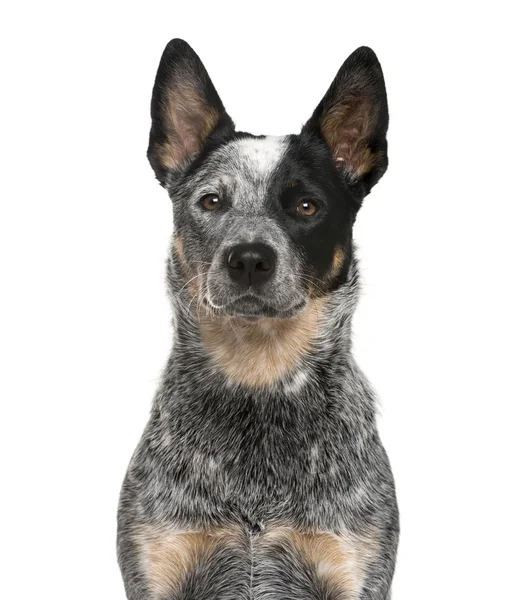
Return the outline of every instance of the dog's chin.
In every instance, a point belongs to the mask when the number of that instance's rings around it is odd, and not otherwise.
[[[293,303],[282,305],[278,305],[270,303],[259,297],[252,295],[246,295],[236,298],[223,301],[212,301],[207,298],[204,301],[206,305],[213,309],[215,315],[219,316],[234,317],[244,319],[248,321],[255,321],[266,318],[275,319],[290,319],[302,312],[308,303],[306,298],[302,298]]]

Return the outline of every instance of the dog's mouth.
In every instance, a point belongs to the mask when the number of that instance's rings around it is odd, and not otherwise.
[[[262,318],[285,319],[294,317],[300,313],[307,305],[307,298],[301,298],[293,303],[280,306],[269,302],[265,299],[253,293],[248,293],[229,300],[219,305],[212,301],[208,293],[204,299],[204,303],[215,315],[222,316],[240,317],[249,320],[257,320]]]

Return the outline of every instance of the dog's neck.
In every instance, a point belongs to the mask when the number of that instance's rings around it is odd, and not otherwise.
[[[354,258],[345,282],[340,288],[324,297],[310,300],[308,306],[296,317],[289,319],[276,319],[264,318],[252,321],[234,317],[216,316],[203,308],[197,288],[186,284],[192,279],[171,258],[168,267],[168,281],[174,309],[174,345],[167,374],[171,376],[168,382],[176,378],[199,384],[209,383],[213,386],[240,389],[247,391],[262,391],[266,394],[272,390],[293,389],[308,379],[316,381],[319,374],[337,364],[349,362],[351,350],[351,322],[358,295],[358,275],[356,263]]]

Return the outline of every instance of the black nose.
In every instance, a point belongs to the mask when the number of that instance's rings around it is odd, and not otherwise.
[[[273,272],[276,261],[276,256],[274,251],[267,245],[260,243],[244,243],[235,246],[230,249],[227,255],[227,265],[229,273],[232,279],[238,283],[248,286],[253,286],[261,284],[269,280]]]

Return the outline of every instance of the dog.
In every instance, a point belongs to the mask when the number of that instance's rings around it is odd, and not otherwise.
[[[322,100],[299,134],[281,137],[257,136],[237,131],[199,57],[183,40],[170,41],[161,59],[153,90],[148,158],[157,178],[172,198],[174,227],[167,272],[174,319],[174,343],[145,431],[131,461],[122,487],[118,516],[118,557],[128,600],[389,600],[399,538],[399,520],[392,472],[376,428],[374,393],[351,355],[351,321],[358,297],[359,278],[352,233],[358,209],[387,168],[388,112],[384,78],[374,51],[362,46],[347,58]]]

